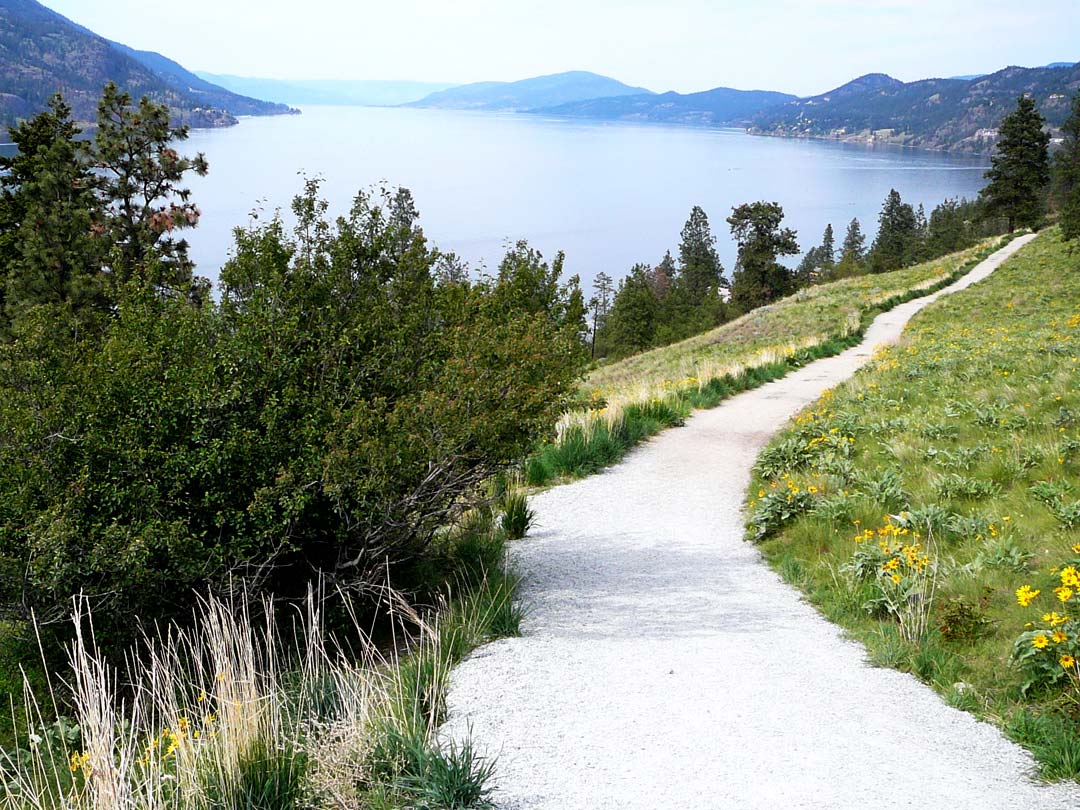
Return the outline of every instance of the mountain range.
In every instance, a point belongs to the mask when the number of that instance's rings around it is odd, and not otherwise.
[[[608,120],[642,121],[702,125],[733,125],[747,122],[759,111],[796,99],[794,95],[770,91],[745,91],[722,87],[701,92],[685,94],[676,93],[627,95],[613,98],[591,99],[529,110],[533,113],[572,117],[583,117]]]
[[[336,79],[322,80],[285,80],[239,76],[196,71],[198,77],[234,92],[291,105],[329,105],[396,106],[416,101],[430,94],[458,86],[452,83]]]
[[[585,71],[572,71],[509,82],[483,82],[467,84],[436,92],[405,106],[431,108],[522,112],[593,99],[651,95],[651,91],[638,87],[632,87],[609,77]]]
[[[825,138],[862,142],[889,143],[928,149],[962,151],[978,153],[992,150],[1001,120],[1015,107],[1018,96],[1031,93],[1054,135],[1068,115],[1072,96],[1080,90],[1080,63],[1034,68],[1008,67],[991,74],[972,78],[930,79],[906,83],[884,74],[868,74],[822,95],[792,100],[755,114],[748,130],[754,134]]]
[[[0,125],[10,125],[41,110],[55,92],[62,91],[75,119],[83,123],[95,121],[97,104],[103,85],[112,80],[136,98],[147,95],[169,106],[176,121],[196,127],[213,127],[235,125],[237,115],[268,115],[296,112],[287,106],[245,97],[205,81],[171,60],[154,52],[140,51],[110,41],[73,22],[33,0],[0,0]]]
[[[741,126],[752,134],[797,137],[826,138],[865,143],[887,143],[927,149],[982,153],[991,152],[997,139],[997,127],[1022,93],[1033,95],[1054,136],[1069,113],[1072,96],[1080,90],[1080,63],[1056,63],[1036,68],[1008,67],[988,75],[904,82],[882,73],[870,73],[822,94],[805,98],[773,91],[746,91],[722,87],[695,93],[652,93],[593,73],[571,72],[514,82],[480,82],[435,93],[406,106],[507,111],[576,118],[714,126]]]
[[[93,122],[102,86],[112,80],[136,98],[146,95],[169,105],[175,121],[199,128],[235,125],[238,116],[296,113],[291,104],[351,104],[517,112],[564,117],[713,126],[741,126],[751,134],[832,139],[980,153],[991,151],[997,138],[997,127],[1021,94],[1033,95],[1054,136],[1069,113],[1072,95],[1080,91],[1080,63],[1057,63],[1035,68],[1008,67],[991,74],[904,82],[881,73],[867,74],[826,93],[802,98],[779,92],[720,87],[696,93],[657,93],[591,72],[573,71],[508,82],[482,82],[460,85],[442,83],[333,80],[275,80],[192,72],[165,56],[110,41],[48,9],[36,0],[0,0],[0,128],[37,113],[54,93],[61,90],[79,122]]]

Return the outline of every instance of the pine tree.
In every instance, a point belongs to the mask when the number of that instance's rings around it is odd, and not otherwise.
[[[590,356],[596,358],[597,336],[605,326],[611,307],[614,294],[614,287],[612,278],[604,272],[599,272],[594,280],[594,294],[589,303],[589,308],[592,314]]]
[[[189,257],[187,242],[174,236],[175,232],[196,226],[200,215],[198,208],[190,199],[190,190],[179,185],[189,171],[203,177],[207,172],[207,163],[202,153],[190,158],[182,156],[173,147],[173,143],[188,138],[188,127],[171,127],[169,109],[144,97],[134,108],[130,96],[109,82],[99,104],[98,129],[93,142],[94,161],[99,171],[98,191],[108,205],[107,236],[113,249],[109,260],[111,273],[116,281],[123,282],[137,273],[150,273],[150,283],[186,291],[192,285],[193,265]]]
[[[728,286],[715,247],[716,239],[712,234],[707,216],[702,208],[694,206],[689,217],[682,230],[679,251],[679,268],[678,283],[686,291],[691,302],[696,304],[704,300],[710,291]]]
[[[795,279],[798,287],[811,286],[831,277],[836,266],[835,255],[835,239],[831,223],[826,226],[820,246],[811,247],[803,257],[795,271]]]
[[[1045,121],[1037,109],[1033,98],[1027,95],[1019,97],[1016,110],[1005,117],[999,128],[999,137],[991,168],[983,175],[990,181],[981,193],[986,201],[988,215],[1000,215],[1007,218],[1009,233],[1017,227],[1036,227],[1044,215],[1044,191],[1050,179],[1048,147],[1051,136],[1044,129]]]
[[[853,218],[847,229],[841,251],[841,262],[850,262],[858,265],[865,259],[865,244],[866,238],[862,231],[858,218]]]
[[[836,262],[835,251],[835,241],[833,228],[830,222],[826,227],[823,236],[821,248],[821,260],[823,269],[827,270],[831,270],[834,266]]]
[[[878,273],[892,271],[914,263],[918,255],[920,244],[920,231],[918,217],[914,208],[909,204],[903,202],[900,194],[895,189],[891,189],[883,205],[879,218],[879,229],[869,255],[871,272]]]
[[[0,320],[18,320],[22,313],[37,305],[69,303],[80,318],[89,320],[107,309],[102,295],[101,240],[97,235],[102,215],[92,189],[93,181],[83,142],[77,140],[80,131],[71,120],[71,109],[58,93],[51,99],[47,109],[10,130],[10,137],[19,150],[14,157],[0,158],[0,279],[4,280],[0,292]]]
[[[1060,210],[1060,220],[1062,236],[1066,241],[1080,239],[1080,91],[1073,97],[1071,113],[1062,128],[1063,142],[1054,162],[1054,180],[1055,194]]]
[[[653,268],[650,274],[650,283],[654,296],[659,301],[663,301],[669,293],[673,279],[677,276],[677,268],[670,251],[666,251],[664,256],[659,264]]]
[[[795,271],[795,279],[797,287],[806,287],[818,283],[823,276],[823,258],[822,247],[816,246],[807,250]]]
[[[743,313],[794,292],[795,280],[791,270],[777,263],[777,256],[794,255],[799,252],[795,231],[782,227],[783,209],[778,203],[761,201],[737,206],[727,220],[738,246],[738,257],[732,285],[732,301]]]
[[[623,356],[644,350],[652,346],[655,338],[658,303],[652,293],[649,282],[650,269],[645,263],[633,266],[630,272],[621,282],[608,318],[606,330],[614,357]]]

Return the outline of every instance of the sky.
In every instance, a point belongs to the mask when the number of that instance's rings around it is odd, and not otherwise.
[[[688,92],[723,86],[810,95],[826,91],[866,72],[885,72],[902,80],[990,72],[1011,64],[1030,66],[1080,59],[1080,0],[511,0],[185,0],[175,3],[140,0],[44,0],[45,5],[102,35],[137,48],[162,52],[190,69],[271,78],[400,79],[451,82],[518,79],[568,70],[589,70],[656,91]]]

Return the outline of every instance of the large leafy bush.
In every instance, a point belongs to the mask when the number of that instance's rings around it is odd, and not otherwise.
[[[298,225],[291,234],[279,218],[236,233],[235,253],[221,274],[220,301],[199,305],[136,278],[122,289],[104,335],[87,336],[64,305],[35,308],[0,354],[0,598],[9,615],[61,618],[80,591],[95,603],[99,639],[119,641],[141,622],[188,613],[195,590],[246,587],[298,594],[317,572],[344,586],[362,588],[384,581],[387,570],[422,557],[436,531],[477,496],[481,481],[518,458],[554,425],[574,387],[583,363],[577,285],[552,286],[557,278],[536,253],[518,247],[497,278],[472,282],[424,239],[409,192],[360,194],[348,216],[329,222],[315,182],[293,203]],[[543,283],[544,296],[528,288]]]

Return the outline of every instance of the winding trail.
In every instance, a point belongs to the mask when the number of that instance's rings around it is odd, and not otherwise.
[[[753,462],[763,445],[791,416],[866,363],[876,345],[897,340],[911,315],[938,297],[981,280],[1033,237],[1020,237],[949,288],[879,315],[859,346],[693,416],[684,428],[667,431],[603,474],[546,491],[531,500],[538,517],[532,535],[514,547],[514,566],[524,577],[522,596],[529,610],[521,638],[502,640],[482,648],[453,671],[447,736],[467,735],[497,758],[498,807],[561,810],[692,808],[914,808],[1031,810],[1080,807],[1080,785],[1035,783],[1032,758],[991,726],[946,705],[932,690],[907,674],[868,666],[863,649],[819,614],[763,563],[756,548],[743,540],[742,502]]]

